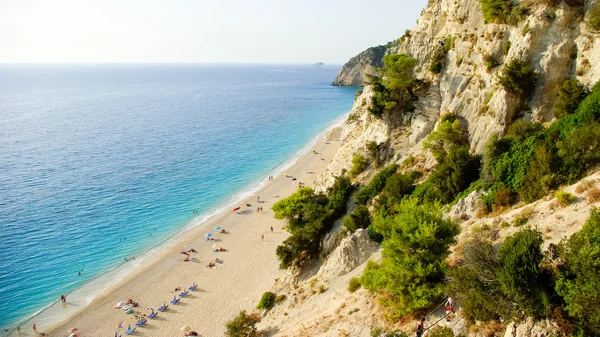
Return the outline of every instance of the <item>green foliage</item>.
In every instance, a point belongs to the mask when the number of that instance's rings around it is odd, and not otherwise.
[[[544,256],[541,250],[543,242],[541,233],[537,230],[526,228],[507,238],[500,246],[498,253],[499,268],[497,274],[499,286],[503,293],[515,303],[518,308],[523,310],[528,315],[537,315],[540,311],[540,295],[543,291],[544,272],[541,265]]]
[[[489,54],[485,54],[483,58],[484,64],[486,68],[488,71],[495,67],[499,66],[499,62],[490,55]]]
[[[503,139],[499,139],[491,138],[486,149],[487,160],[490,164],[493,176],[514,191],[519,190],[523,184],[523,179],[526,173],[529,161],[533,158],[537,146],[544,138],[544,129],[541,124],[523,121],[516,121],[509,129],[507,136]]]
[[[510,206],[512,203],[512,192],[509,188],[502,184],[502,185],[494,194],[494,198],[493,205],[492,209],[495,211],[502,209],[502,208]]]
[[[360,278],[356,277],[354,277],[350,279],[349,283],[348,290],[352,293],[359,289],[361,287]]]
[[[263,309],[268,311],[274,306],[276,297],[276,294],[269,292],[265,292],[262,296],[257,307],[257,309],[261,310]]]
[[[562,160],[562,175],[565,176],[567,181],[573,181],[583,176],[590,169],[600,163],[600,123],[594,121],[585,126],[574,129],[561,141],[557,142],[558,154]]]
[[[370,332],[371,337],[408,337],[409,335],[399,330],[396,330],[386,331],[380,328],[372,328]]]
[[[429,68],[428,68],[431,73],[438,74],[442,72],[443,66],[440,62],[432,61],[430,64]]]
[[[484,18],[485,23],[492,23],[496,22],[501,23],[505,23],[507,19],[510,14],[512,8],[512,4],[511,0],[478,0],[482,6],[482,10]]]
[[[371,103],[367,109],[371,114],[377,117],[381,117],[384,113],[390,109],[395,107],[394,103],[397,102],[392,101],[392,95],[390,91],[383,85],[381,78],[373,76],[371,80],[372,80],[372,86],[373,92],[372,99]]]
[[[413,74],[414,69],[416,65],[416,61],[415,59],[404,54],[389,54],[384,56],[383,62],[386,69],[385,72],[384,83],[386,88],[393,91],[405,91],[409,89],[414,85],[415,81]]]
[[[544,12],[544,17],[547,19],[552,21],[552,20],[556,19],[557,15],[556,16],[556,11],[549,9]]]
[[[380,170],[372,179],[369,184],[361,189],[355,194],[355,198],[356,204],[360,205],[364,205],[382,191],[386,184],[388,178],[395,174],[398,168],[398,165],[392,164]]]
[[[512,41],[508,40],[504,43],[502,51],[503,56],[507,56],[511,47],[511,42]]]
[[[555,194],[556,199],[558,200],[561,205],[566,206],[571,204],[576,201],[576,197],[572,194],[568,192],[564,191],[557,191]]]
[[[475,237],[475,239],[464,244],[463,249],[463,258],[462,263],[459,267],[451,269],[450,278],[449,291],[461,305],[461,307],[466,318],[471,321],[480,321],[495,320],[499,318],[501,313],[506,311],[504,298],[499,290],[499,284],[496,278],[496,274],[499,267],[498,259],[493,247],[490,243]]]
[[[429,150],[431,152],[438,162],[442,162],[449,151],[452,147],[466,145],[468,140],[464,136],[462,128],[459,121],[454,114],[448,114],[443,116],[436,130],[430,133],[427,137],[424,143],[424,148]]]
[[[379,144],[375,141],[371,141],[366,144],[367,151],[369,155],[369,156],[375,165],[375,167],[379,167],[380,164],[381,166],[381,156],[380,156],[383,145],[384,144]]]
[[[231,320],[225,323],[226,329],[226,336],[231,337],[254,337],[258,336],[257,331],[255,325],[259,323],[261,319],[259,314],[248,314],[247,315],[245,311],[241,311],[238,316]]]
[[[446,53],[453,49],[455,44],[455,37],[451,36],[447,36],[444,43],[444,52]]]
[[[429,331],[427,335],[429,337],[453,337],[455,336],[453,331],[451,328],[442,326],[436,326],[429,330]]]
[[[383,194],[387,199],[388,205],[394,205],[400,202],[406,195],[410,195],[414,189],[414,183],[416,178],[420,176],[420,173],[414,171],[410,171],[405,174],[401,174],[397,173],[393,175],[387,179],[386,184],[383,190]]]
[[[460,192],[469,187],[471,183],[479,178],[480,159],[470,155],[468,146],[453,147],[449,153],[430,176],[426,181],[432,187],[424,199],[432,201],[437,200],[443,203],[451,203]],[[433,200],[431,196],[436,196]]]
[[[586,23],[588,27],[592,30],[596,31],[600,31],[600,5],[596,4],[594,4],[588,11],[586,18]]]
[[[355,101],[361,94],[362,96],[363,91],[364,90],[357,90],[355,93]]]
[[[506,20],[506,23],[513,26],[517,26],[521,20],[523,20],[528,14],[529,13],[528,9],[521,6],[517,4],[518,5],[513,5],[508,16]]]
[[[371,240],[375,242],[381,243],[383,240],[383,235],[377,232],[372,225],[369,225],[367,228],[368,233]]]
[[[352,168],[348,171],[348,174],[350,178],[354,178],[365,170],[367,166],[367,162],[365,158],[362,154],[355,154],[352,160],[352,164],[353,164]]]
[[[579,336],[585,335],[589,336],[600,335],[600,296],[597,295],[600,288],[600,211],[595,208],[581,230],[562,243],[558,254],[562,262],[556,282],[556,291],[564,300],[566,304],[565,308],[569,315],[578,321]]]
[[[371,217],[369,211],[366,207],[361,205],[357,205],[352,212],[352,213],[344,217],[343,222],[344,227],[351,232],[355,232],[358,228],[367,228],[371,223]]]
[[[275,299],[275,303],[279,304],[283,302],[284,300],[285,302],[286,296],[285,294],[279,294],[281,295],[277,295]]]
[[[329,197],[321,193],[317,194],[310,188],[306,187],[300,188],[292,195],[275,203],[272,208],[276,219],[287,219],[287,224],[286,228],[291,234],[275,251],[281,262],[279,268],[286,269],[294,264],[300,265],[305,259],[313,256],[318,252],[321,239],[331,227],[335,219],[346,212],[346,203],[352,188],[348,178],[338,177],[329,192]]]
[[[380,266],[370,260],[363,275],[361,284],[367,289],[385,295],[380,297],[382,304],[389,307],[398,315],[409,314],[428,307],[440,298],[443,292],[443,281],[446,268],[445,259],[449,253],[449,245],[455,243],[455,237],[459,232],[459,225],[444,217],[439,205],[427,204],[419,205],[417,199],[404,199],[397,205],[393,215],[385,217],[380,214],[376,216],[373,225],[376,231],[383,235],[383,259]]]
[[[349,179],[343,176],[341,177],[336,177],[333,186],[328,190],[329,196],[328,209],[330,217],[337,218],[346,213],[346,203],[352,191],[353,187]]]
[[[502,318],[507,319],[523,314],[536,317],[547,317],[550,313],[549,307],[556,304],[549,299],[554,298],[552,273],[543,268],[542,262],[544,257],[541,250],[542,240],[540,231],[526,228],[507,238],[500,246],[497,253],[489,242],[477,237],[463,246],[464,257],[462,263],[451,271],[449,289],[459,302],[467,319],[483,321]]]
[[[580,103],[584,100],[588,93],[585,87],[576,79],[567,79],[559,90],[558,97],[556,103],[554,107],[554,117],[559,118],[566,116],[566,115],[575,113],[576,110]]]
[[[527,61],[517,59],[513,59],[503,68],[502,73],[499,78],[499,81],[506,91],[524,98],[529,98],[534,91],[537,80],[537,75],[536,73]]]

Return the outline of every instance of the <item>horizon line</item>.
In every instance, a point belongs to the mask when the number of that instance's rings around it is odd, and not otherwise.
[[[231,64],[253,64],[260,65],[258,64],[266,65],[270,64],[293,65],[315,65],[319,63],[323,63],[323,65],[342,65],[345,63],[339,63],[335,62],[331,63],[326,63],[321,61],[315,62],[262,62],[264,61],[256,62],[227,62],[205,61],[29,61],[7,60],[0,60],[0,64],[224,64],[222,65]]]

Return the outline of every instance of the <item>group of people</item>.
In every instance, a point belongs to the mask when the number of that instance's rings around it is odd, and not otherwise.
[[[263,211],[263,207],[257,207],[256,211],[257,213],[261,213]]]
[[[216,257],[215,261],[211,261],[207,266],[209,268],[215,267],[218,262],[220,264],[223,263],[223,260],[221,260],[217,258]]]

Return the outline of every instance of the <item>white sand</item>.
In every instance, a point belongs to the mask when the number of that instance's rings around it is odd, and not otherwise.
[[[124,328],[136,322],[133,315],[127,315],[121,310],[113,309],[114,304],[131,298],[139,304],[138,311],[148,313],[147,306],[157,308],[165,301],[169,306],[168,310],[160,313],[157,317],[135,331],[134,336],[182,336],[181,327],[188,326],[203,336],[222,336],[225,329],[223,324],[242,310],[255,307],[263,293],[271,287],[275,279],[285,274],[278,267],[279,263],[274,250],[289,234],[282,228],[286,222],[274,219],[271,207],[275,202],[290,195],[297,189],[298,180],[312,187],[317,176],[323,172],[340,145],[340,141],[325,142],[326,135],[319,138],[313,148],[300,158],[294,166],[287,170],[288,174],[299,179],[294,181],[281,175],[269,182],[259,191],[245,200],[252,205],[248,214],[236,214],[228,210],[207,223],[189,232],[174,246],[143,262],[143,266],[96,298],[87,306],[61,323],[51,328],[38,325],[38,332],[44,331],[48,336],[66,336],[68,328],[77,327],[82,336],[114,336],[115,332],[123,333],[124,329],[115,329],[119,322],[124,321]],[[188,287],[194,282],[200,285],[177,305],[168,303],[176,293],[175,287]],[[193,247],[198,253],[191,253],[198,261],[184,262],[180,252],[184,246]],[[212,269],[207,268],[207,264],[217,257],[225,262]],[[227,252],[213,253],[212,246],[216,243],[227,249]],[[216,241],[207,241],[204,236],[212,228]],[[230,234],[217,234],[214,226],[223,226]],[[22,326],[23,336],[31,334],[31,326]],[[254,211],[260,206],[265,209],[261,214]],[[257,204],[257,194],[263,203]],[[313,149],[319,154],[312,154]]]

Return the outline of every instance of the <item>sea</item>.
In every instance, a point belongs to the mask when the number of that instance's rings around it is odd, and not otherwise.
[[[330,85],[341,66],[239,64],[0,64],[0,302],[3,307],[0,317],[0,336],[38,315],[42,315],[65,294],[78,294],[83,304],[142,263],[130,259],[158,249],[171,238],[193,226],[201,226],[203,221],[221,209],[237,202],[254,190],[270,175],[274,175],[295,160],[317,135],[351,109],[356,88],[335,87]],[[95,291],[85,293],[86,285]]]

